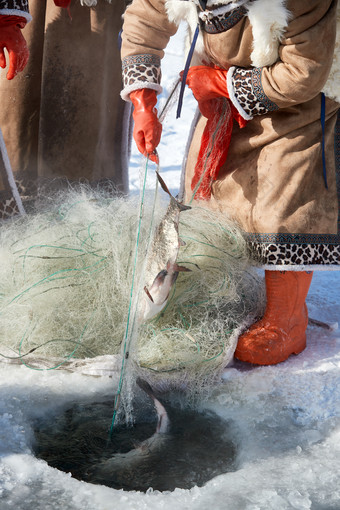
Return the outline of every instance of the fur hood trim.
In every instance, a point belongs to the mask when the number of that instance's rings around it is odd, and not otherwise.
[[[248,17],[253,29],[254,45],[253,51],[251,55],[252,61],[252,65],[256,67],[262,67],[274,63],[278,57],[278,49],[280,40],[289,21],[289,12],[285,6],[286,0],[256,0],[256,2],[249,2],[245,4],[243,0],[218,0],[218,5],[235,5],[233,6],[244,5],[247,9],[248,13]],[[165,7],[169,20],[177,25],[183,20],[187,22],[188,26],[188,40],[186,44],[188,51],[199,20],[198,0],[165,0]],[[200,32],[196,45],[193,61],[193,65],[200,63],[205,59],[207,59],[204,47],[203,37]],[[217,3],[210,0],[207,5],[212,7]]]
[[[189,1],[181,0],[165,0],[165,7],[169,21],[179,26],[182,21],[187,22],[187,34],[185,44],[185,53],[187,54],[191,45],[198,22],[199,24],[198,7],[194,1],[188,0]],[[197,40],[191,65],[198,65],[202,63],[206,54],[204,46],[203,36],[200,30]]]
[[[235,4],[235,7],[242,4],[247,8],[247,13],[253,34],[253,50],[251,54],[251,62],[254,67],[262,67],[272,65],[279,58],[279,46],[290,18],[290,13],[286,7],[286,0],[258,0],[244,4],[243,0],[208,0],[207,5],[211,7],[218,4],[218,6]],[[165,0],[165,7],[169,20],[179,26],[182,20],[187,22],[188,28],[186,46],[186,53],[188,52],[199,20],[199,0]],[[326,84],[323,90],[326,96],[340,103],[340,1],[337,8],[337,35],[332,67]],[[202,32],[200,31],[191,65],[198,65],[209,60],[205,51]]]
[[[286,0],[258,0],[248,6],[248,17],[252,27],[253,37],[253,50],[251,54],[252,65],[256,67],[261,67],[273,64],[279,58],[279,45],[289,21],[290,13],[285,6]]]

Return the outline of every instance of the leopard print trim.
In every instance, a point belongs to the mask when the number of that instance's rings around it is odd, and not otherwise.
[[[15,198],[11,197],[7,199],[0,200],[0,221],[9,219],[15,216],[19,215],[19,210],[16,203]]]
[[[270,100],[265,94],[262,88],[261,81],[261,68],[247,69],[235,67],[232,76],[232,84],[234,96],[239,106],[246,114],[249,118],[253,118],[254,115],[263,115],[271,111],[277,110],[278,106]]]
[[[145,54],[141,55],[135,55],[126,57],[122,60],[123,90],[120,94],[124,100],[128,100],[128,95],[134,90],[142,88],[151,88],[159,92],[163,89],[160,87],[161,75],[161,68],[160,59],[158,56],[149,54]]]
[[[270,233],[265,234],[257,233],[251,233],[245,234],[251,257],[265,269],[279,269],[283,267],[292,270],[300,270],[305,266],[315,269],[340,269],[340,201],[339,199],[338,234],[304,234]],[[340,112],[339,110],[335,131],[334,141],[338,194],[340,199]]]
[[[242,6],[235,9],[231,12],[226,14],[220,14],[213,16],[209,16],[209,12],[206,16],[206,19],[203,18],[201,25],[204,31],[210,34],[222,33],[230,29],[234,26],[244,17],[248,10]]]
[[[340,244],[330,244],[304,243],[300,244],[290,243],[261,243],[248,240],[248,246],[252,258],[262,265],[269,266],[331,266],[340,266]]]
[[[16,173],[15,183],[22,202],[24,211],[20,210],[16,200],[12,193],[12,192],[8,185],[4,189],[0,191],[0,221],[11,218],[14,216],[19,215],[31,208],[37,196],[37,183],[27,178],[23,173]]]
[[[5,9],[14,10],[12,9],[19,10],[29,12],[29,9],[28,0],[1,0],[0,3],[0,9],[1,11]]]
[[[29,23],[32,18],[29,13],[29,9],[28,0],[0,0],[0,15],[12,16],[12,15],[24,17]]]

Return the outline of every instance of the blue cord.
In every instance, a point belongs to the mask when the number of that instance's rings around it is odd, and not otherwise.
[[[192,57],[198,36],[199,32],[199,24],[198,24],[194,34],[193,40],[191,44],[190,50],[188,54],[185,66],[182,77],[181,87],[179,97],[177,111],[176,115],[176,119],[180,118],[182,108],[184,91],[186,82],[186,80]]]
[[[325,94],[321,92],[321,116],[322,138],[322,153],[323,175],[326,189],[328,189],[327,176],[326,167],[325,146],[325,115],[326,105]]]

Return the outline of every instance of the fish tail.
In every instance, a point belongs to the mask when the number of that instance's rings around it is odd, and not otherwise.
[[[171,200],[173,200],[181,212],[187,210],[191,209],[191,206],[188,206],[181,203],[172,195],[167,186],[165,182],[157,170],[156,173],[159,182],[163,190],[164,191],[170,196]]]

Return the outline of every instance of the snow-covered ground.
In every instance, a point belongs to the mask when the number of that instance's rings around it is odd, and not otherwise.
[[[247,367],[238,362],[226,368],[223,378],[204,407],[210,408],[227,420],[233,422],[238,446],[238,459],[236,472],[219,475],[203,487],[158,494],[151,490],[146,494],[120,491],[75,480],[69,475],[48,466],[46,462],[36,459],[32,451],[32,420],[63,410],[71,403],[113,395],[117,381],[107,376],[94,377],[63,371],[35,371],[22,366],[0,365],[0,510],[47,510],[51,509],[99,510],[186,509],[205,510],[210,507],[219,510],[281,510],[285,509],[340,510],[340,330],[329,331],[316,327],[308,327],[308,347],[302,354],[274,367]],[[162,143],[159,150],[162,172],[171,189],[178,189],[181,161],[194,104],[189,94],[182,119],[176,122],[174,111],[165,123]],[[308,299],[310,317],[332,324],[340,322],[340,272],[323,272],[315,273]],[[182,68],[181,36],[169,46],[163,72],[164,87],[168,91],[174,79],[174,74]],[[133,150],[130,180],[132,189],[138,189],[140,158]]]

